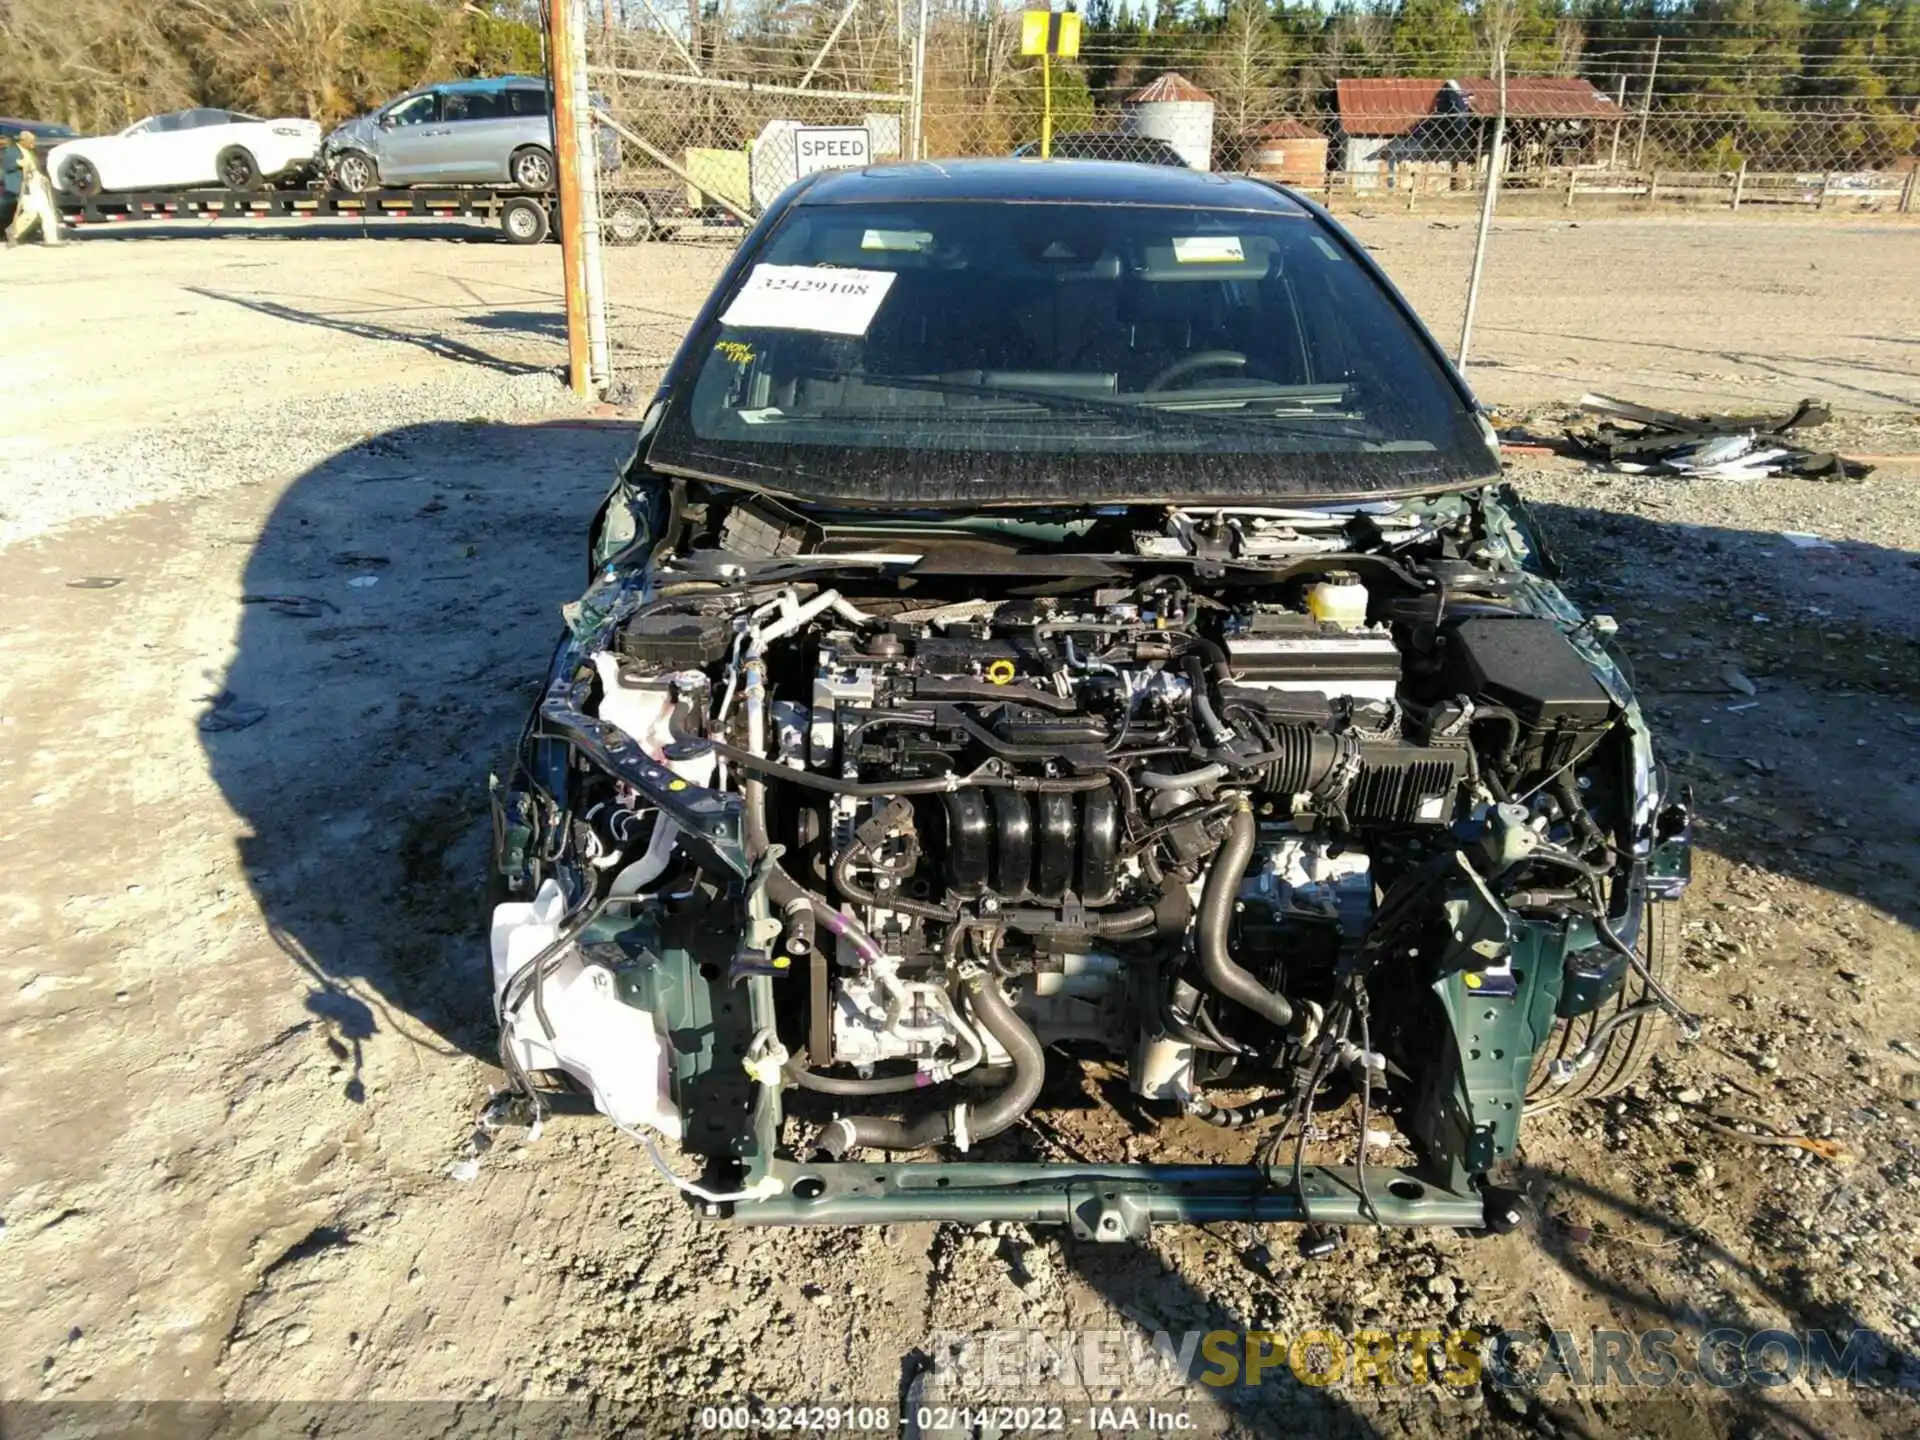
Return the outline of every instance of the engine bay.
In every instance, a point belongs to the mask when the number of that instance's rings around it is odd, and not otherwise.
[[[790,1223],[934,1217],[1056,1219],[1099,1239],[1124,1239],[1156,1220],[1226,1218],[1494,1225],[1512,1202],[1495,1180],[1529,1107],[1622,1084],[1661,1015],[1689,1023],[1661,977],[1654,912],[1686,884],[1686,809],[1663,792],[1646,729],[1598,622],[1581,618],[1550,582],[1545,554],[1510,491],[1295,511],[1121,506],[1089,518],[838,524],[757,498],[681,490],[639,568],[612,564],[575,608],[512,783],[496,788],[496,841],[506,898],[493,915],[493,970],[506,1070],[532,1096],[552,1074],[644,1140],[661,1170],[713,1213]],[[1051,1079],[1082,1063],[1117,1068],[1143,1112],[1244,1132],[1244,1164],[1047,1166],[1005,1161],[994,1144],[1043,1103]],[[1400,1169],[1367,1162],[1367,1115],[1389,1116],[1419,1159]],[[1358,1105],[1360,1140],[1350,1157],[1310,1156],[1326,1111]]]

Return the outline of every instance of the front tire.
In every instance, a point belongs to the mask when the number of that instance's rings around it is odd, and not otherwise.
[[[339,157],[334,163],[332,169],[332,179],[338,188],[350,194],[364,194],[378,187],[379,181],[377,167],[371,158],[357,152],[349,152]]]
[[[1585,1049],[1595,1028],[1609,1018],[1653,998],[1641,976],[1632,968],[1614,999],[1588,1015],[1558,1022],[1536,1058],[1527,1091],[1526,1114],[1535,1116],[1576,1101],[1604,1099],[1629,1086],[1640,1076],[1663,1031],[1665,1016],[1650,1013],[1618,1025],[1604,1040],[1596,1061],[1563,1084],[1553,1084],[1547,1070],[1553,1060],[1571,1060]],[[1678,967],[1682,913],[1679,901],[1668,901],[1644,905],[1640,951],[1651,975],[1669,987]]]
[[[80,156],[72,156],[62,163],[59,179],[60,188],[76,195],[90,197],[99,195],[103,188],[97,169],[90,161]]]
[[[509,175],[514,185],[522,189],[539,191],[551,189],[555,185],[556,171],[553,155],[541,147],[529,146],[514,153],[509,162]]]
[[[222,152],[216,160],[216,172],[220,183],[230,190],[244,192],[257,189],[261,182],[261,173],[257,162],[250,152],[236,145]]]

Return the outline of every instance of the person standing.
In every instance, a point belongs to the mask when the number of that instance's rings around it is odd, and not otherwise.
[[[59,217],[51,184],[37,160],[37,138],[28,130],[18,136],[16,142],[21,188],[15,213],[6,231],[5,244],[9,250],[38,230],[44,242],[50,245],[60,245]]]

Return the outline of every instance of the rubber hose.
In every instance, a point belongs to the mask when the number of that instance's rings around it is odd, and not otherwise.
[[[903,895],[894,895],[883,899],[859,884],[852,876],[853,861],[863,852],[871,856],[871,849],[857,839],[835,858],[832,868],[834,882],[841,892],[853,901],[872,907],[884,907],[898,912],[950,923],[958,917],[953,906],[922,901]]]
[[[935,1083],[926,1072],[863,1079],[826,1076],[809,1068],[807,1054],[803,1052],[791,1059],[784,1070],[786,1077],[800,1088],[834,1096],[866,1096],[909,1093],[926,1088]]]
[[[1216,993],[1249,1009],[1283,1030],[1291,1025],[1294,1011],[1288,1001],[1264,986],[1229,956],[1228,938],[1234,903],[1255,847],[1257,826],[1251,809],[1236,807],[1228,820],[1226,835],[1208,874],[1196,923],[1196,951],[1201,974]]]
[[[1161,790],[1191,789],[1220,780],[1227,774],[1226,767],[1216,762],[1187,771],[1174,773],[1148,770],[1141,773],[1138,783],[1150,789]]]
[[[1045,1076],[1045,1052],[1031,1028],[1018,1014],[990,977],[969,993],[970,1007],[985,1029],[997,1039],[1012,1059],[1015,1072],[1013,1082],[990,1100],[970,1110],[969,1132],[973,1140],[985,1139],[1005,1131],[1027,1113],[1039,1096]]]
[[[1223,682],[1233,680],[1233,673],[1228,654],[1219,644],[1200,634],[1190,632],[1188,637],[1194,647],[1202,653],[1209,674],[1215,679]]]
[[[1190,701],[1192,709],[1205,731],[1208,745],[1216,748],[1226,743],[1234,733],[1221,719],[1214,708],[1208,682],[1198,657],[1189,653],[1183,668],[1191,686]]]
[[[936,1112],[910,1122],[885,1117],[859,1116],[841,1116],[825,1127],[818,1144],[832,1160],[840,1160],[850,1150],[858,1146],[894,1151],[914,1151],[930,1148],[947,1140],[952,1135],[949,1112]]]

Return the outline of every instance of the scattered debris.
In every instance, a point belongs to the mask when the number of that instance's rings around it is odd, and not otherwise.
[[[334,553],[331,557],[334,564],[367,567],[385,567],[392,563],[388,555],[347,550]]]
[[[1794,548],[1802,550],[1832,550],[1836,548],[1831,541],[1810,532],[1782,532],[1782,538],[1786,539]]]
[[[67,582],[67,588],[86,590],[104,590],[114,588],[124,583],[123,577],[111,576],[88,576],[76,578]]]
[[[379,583],[379,576],[369,574],[352,577],[346,583],[351,588],[361,589],[373,587]]]
[[[240,699],[231,690],[224,690],[211,697],[202,697],[210,700],[210,709],[199,718],[198,729],[207,732],[233,731],[247,728],[264,719],[268,712],[267,707]]]
[[[1835,1140],[1783,1133],[1766,1122],[1720,1111],[1710,1111],[1709,1118],[1702,1121],[1703,1126],[1714,1133],[1755,1145],[1799,1148],[1837,1165],[1849,1165],[1856,1158]]]
[[[318,618],[325,610],[338,614],[338,607],[323,599],[299,595],[288,595],[257,593],[245,593],[240,598],[241,604],[261,604],[269,606],[275,613],[295,618]]]
[[[1588,429],[1568,429],[1565,436],[1579,455],[1625,473],[1674,473],[1699,478],[1749,479],[1785,474],[1806,478],[1857,480],[1871,473],[1872,467],[1831,452],[1805,449],[1779,439],[1791,431],[1823,425],[1833,418],[1829,409],[1806,398],[1788,415],[1705,416],[1691,417],[1589,393],[1581,398],[1581,410],[1606,418]]]
[[[1730,664],[1721,669],[1720,677],[1729,690],[1744,696],[1751,697],[1757,694],[1757,686],[1737,667]]]

